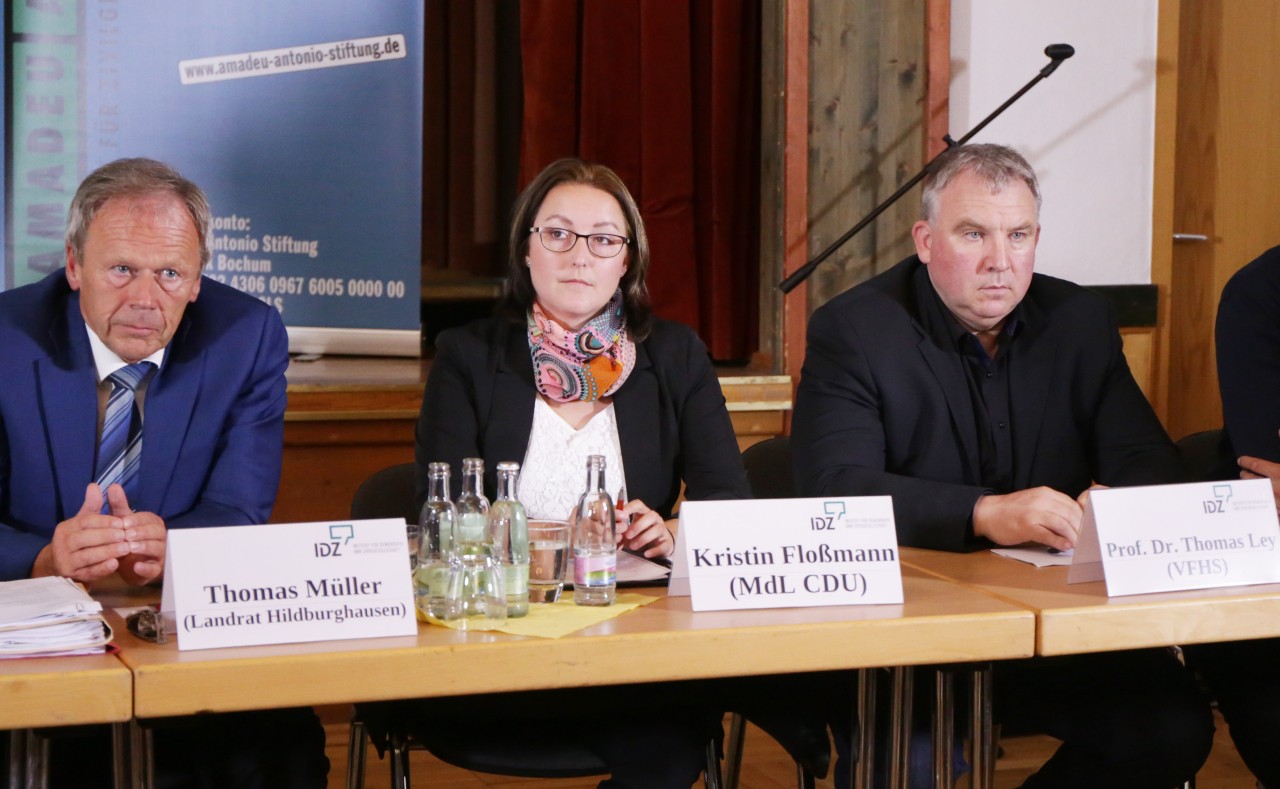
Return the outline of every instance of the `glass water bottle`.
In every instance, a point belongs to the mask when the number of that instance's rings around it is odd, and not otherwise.
[[[507,615],[512,618],[525,616],[528,612],[529,604],[528,582],[530,561],[527,517],[523,507],[515,496],[520,464],[513,462],[500,462],[497,466],[497,497],[489,508],[488,523],[489,538],[494,544],[503,566],[505,592],[507,601]]]
[[[492,555],[492,549],[484,547],[488,544],[486,528],[490,504],[483,492],[484,460],[480,458],[465,458],[462,467],[462,490],[455,503],[457,514],[457,524],[458,552],[463,555],[486,551]]]
[[[490,505],[483,493],[484,461],[479,458],[465,458],[463,462],[462,490],[455,504],[457,512],[457,527],[455,533],[455,549],[462,568],[458,593],[462,602],[458,624],[465,629],[491,629],[505,625],[507,617],[505,581],[497,547],[490,538],[487,526]]]
[[[592,455],[587,458],[587,472],[586,487],[573,514],[574,556],[574,602],[579,605],[610,605],[614,602],[616,586],[616,522],[614,504],[606,485],[604,456]]]
[[[449,497],[450,487],[450,464],[436,462],[428,465],[428,494],[419,516],[420,548],[414,573],[415,601],[419,610],[430,617],[445,621],[455,620],[460,613],[461,601],[457,592],[450,594],[449,587],[451,578],[450,567],[459,564],[454,549],[454,534],[456,527],[456,510]]]

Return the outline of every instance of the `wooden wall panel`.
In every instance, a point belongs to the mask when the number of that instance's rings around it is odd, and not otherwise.
[[[1148,400],[1152,400],[1152,394],[1156,387],[1155,371],[1157,364],[1156,354],[1157,340],[1157,331],[1153,326],[1144,328],[1122,329],[1123,350],[1132,374]]]
[[[1217,79],[1217,62],[1220,57],[1222,4],[1217,0],[1182,4],[1178,57],[1178,110],[1175,129],[1163,131],[1177,135],[1174,231],[1216,237],[1215,217],[1218,159],[1216,152],[1219,98]],[[1217,294],[1212,283],[1214,241],[1181,243],[1174,246],[1171,276],[1171,354],[1167,425],[1172,435],[1179,436],[1222,424],[1211,341]]]
[[[327,421],[290,421],[286,423],[282,476],[271,523],[290,523],[349,518],[351,500],[360,483],[377,470],[413,460],[414,419],[344,420],[335,418]]]
[[[1178,95],[1179,6],[1177,0],[1160,0],[1158,12],[1155,121],[1156,129],[1154,144],[1151,282],[1157,287],[1157,331],[1155,352],[1152,359],[1151,389],[1144,389],[1159,418],[1168,428],[1170,371],[1171,299],[1174,217],[1174,182],[1177,146],[1172,134],[1161,130],[1176,130]]]
[[[822,251],[923,166],[927,77],[927,33],[925,0],[871,0],[855,3],[812,3],[811,10],[809,141],[809,255]],[[919,193],[912,191],[829,259],[810,279],[810,309],[897,262],[914,250],[909,229],[918,216]]]

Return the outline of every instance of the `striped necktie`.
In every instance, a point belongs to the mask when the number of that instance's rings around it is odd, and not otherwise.
[[[96,480],[103,492],[103,514],[110,512],[106,497],[106,490],[111,484],[120,483],[131,503],[135,499],[142,444],[142,417],[135,400],[135,390],[155,366],[150,362],[140,362],[120,369],[108,376],[113,386],[105,411],[96,470]]]

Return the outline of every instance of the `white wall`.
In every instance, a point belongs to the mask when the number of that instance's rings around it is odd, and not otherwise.
[[[1008,143],[1021,151],[1037,171],[1044,200],[1041,216],[1042,231],[1036,270],[1085,284],[1150,283],[1152,192],[1157,19],[1157,0],[952,0],[950,134],[958,140],[1049,63],[1042,50],[1051,43],[1071,43],[1077,53],[970,141]]]

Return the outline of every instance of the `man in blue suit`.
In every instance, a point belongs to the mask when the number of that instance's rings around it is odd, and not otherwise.
[[[0,366],[6,377],[0,400],[0,580],[55,574],[88,582],[116,572],[133,584],[145,583],[161,577],[166,528],[263,523],[270,514],[280,472],[288,340],[278,313],[258,300],[200,276],[210,255],[209,208],[198,188],[156,164],[135,160],[112,163],[88,177],[74,198],[67,235],[67,268],[36,284],[0,294]],[[150,358],[156,369],[139,387],[145,427],[136,495],[130,500],[119,486],[102,492],[94,482],[95,453],[108,376],[115,368]],[[104,493],[109,513],[100,513]]]
[[[103,166],[84,179],[70,205],[66,235],[66,268],[37,283],[0,294],[0,501],[0,580],[59,574],[88,583],[115,574],[132,584],[159,582],[164,569],[166,531],[173,528],[259,524],[270,515],[280,474],[286,393],[287,337],[278,312],[256,299],[201,276],[211,250],[211,212],[202,190],[168,166],[148,159],[122,159]],[[162,783],[240,786],[325,786],[323,732],[310,709],[204,717],[200,723],[158,728],[156,749]],[[107,782],[110,774],[90,760],[54,758],[54,782],[77,786]],[[137,372],[130,404],[112,411],[119,390],[112,377],[132,364]],[[119,454],[113,452],[111,424],[123,424]],[[59,777],[60,768],[78,768],[81,774]]]

